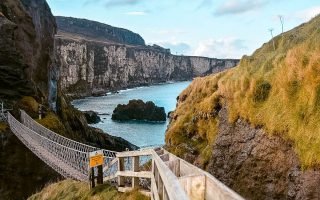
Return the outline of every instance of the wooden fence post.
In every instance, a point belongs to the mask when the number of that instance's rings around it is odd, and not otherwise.
[[[90,168],[90,180],[91,186],[90,184],[91,188],[93,188],[95,187],[95,179],[94,172],[94,168]]]
[[[124,159],[123,157],[119,157],[118,160],[118,171],[124,171]],[[119,187],[123,187],[124,185],[124,179],[125,181],[124,177],[120,176],[118,176],[118,185]]]
[[[139,172],[139,156],[135,156],[131,158],[133,159],[132,165],[133,164],[132,168],[133,166],[133,172]],[[139,186],[139,178],[137,177],[132,177],[132,188],[138,188]]]
[[[98,171],[97,182],[98,186],[100,184],[103,184],[103,167],[104,166],[100,165],[98,166],[97,167]]]

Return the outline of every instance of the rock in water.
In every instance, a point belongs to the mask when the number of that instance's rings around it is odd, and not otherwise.
[[[95,124],[100,122],[101,121],[100,117],[99,117],[97,112],[91,111],[85,111],[83,112],[84,114],[88,124]]]
[[[126,121],[127,120],[136,120],[155,121],[166,121],[166,115],[164,107],[160,107],[156,106],[153,102],[149,101],[145,103],[141,100],[130,100],[128,104],[127,105],[119,104],[117,106],[113,112],[112,116],[112,120]]]

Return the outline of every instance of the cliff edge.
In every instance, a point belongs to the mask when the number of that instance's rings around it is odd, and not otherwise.
[[[133,32],[126,29],[114,27],[106,24],[101,23],[94,21],[83,19],[68,17],[57,16],[56,21],[58,28],[59,32],[64,33],[71,33],[75,35],[91,38],[98,39],[111,42],[132,45],[145,45],[144,39],[138,34]]]
[[[101,32],[96,32],[91,30],[98,30],[103,26],[109,27],[109,26],[87,20],[83,20],[71,18],[57,17],[58,25],[58,33],[55,38],[55,58],[58,68],[60,69],[61,87],[68,95],[75,98],[80,97],[96,95],[102,95],[109,91],[132,87],[143,86],[170,81],[176,81],[191,80],[195,77],[204,76],[231,68],[237,65],[240,60],[234,59],[222,59],[187,56],[180,56],[172,55],[169,50],[156,45],[148,46],[141,44],[128,43],[105,36],[101,36]],[[83,28],[71,28],[67,30],[64,26],[58,24],[60,20],[67,24],[81,23]],[[133,35],[129,32],[124,32],[130,37]]]

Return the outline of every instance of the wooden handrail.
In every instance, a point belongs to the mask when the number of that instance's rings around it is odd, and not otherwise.
[[[178,179],[169,168],[165,164],[161,159],[158,154],[154,151],[153,150],[152,155],[154,160],[155,166],[156,166],[160,176],[165,189],[170,200],[190,200],[181,186]],[[151,191],[154,192],[156,191]]]
[[[119,152],[115,155],[119,158],[126,157],[145,156],[151,155],[153,150],[151,149],[144,149],[146,150],[136,151],[129,151]]]

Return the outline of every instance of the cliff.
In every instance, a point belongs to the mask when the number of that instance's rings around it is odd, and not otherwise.
[[[195,79],[188,88],[179,95],[177,108],[171,115],[171,121],[166,134],[166,148],[170,151],[205,169],[243,196],[248,199],[319,199],[320,193],[318,187],[320,183],[320,151],[319,144],[320,140],[319,105],[319,92],[320,48],[319,44],[320,34],[320,15],[307,23],[274,38],[276,50],[274,50],[272,41],[265,44],[251,56],[244,56],[237,67],[215,75]]]
[[[38,113],[38,107],[39,103],[43,104],[46,111],[46,117],[39,122],[51,129],[69,138],[85,143],[104,148],[109,148],[120,151],[129,148],[135,148],[135,146],[120,138],[111,136],[98,129],[91,128],[87,124],[83,114],[72,107],[67,99],[56,84],[58,79],[58,70],[54,64],[54,35],[56,31],[55,19],[52,15],[50,9],[45,0],[0,0],[0,99],[5,102],[5,108],[13,107],[11,113],[18,117],[18,113],[19,109],[24,109],[32,116],[36,118]],[[4,123],[0,121],[0,195],[0,199],[25,199],[48,183],[61,178],[55,171],[50,168],[39,159],[29,150],[15,137]],[[53,100],[57,102],[56,113],[50,110],[49,105]]]
[[[82,30],[68,30],[71,32],[65,32],[59,31],[55,40],[56,63],[60,68],[61,87],[71,96],[76,97],[104,94],[108,91],[116,90],[124,88],[147,85],[169,81],[175,81],[190,80],[195,77],[203,76],[221,71],[225,69],[233,67],[238,64],[238,60],[228,59],[216,59],[200,57],[180,56],[171,55],[170,50],[162,48],[158,46],[130,45],[112,42],[102,38],[98,34],[92,33],[89,38],[88,34],[78,34],[81,33],[86,33],[88,25],[86,24]],[[94,23],[89,21],[82,21],[89,24]]]
[[[0,2],[0,11],[3,15],[0,15],[0,30],[1,34],[0,41],[0,61],[1,73],[0,80],[1,84],[0,97],[9,98],[15,98],[24,95],[36,94],[46,98],[48,97],[48,72],[52,64],[53,38],[56,29],[54,17],[51,14],[50,9],[45,1],[40,1],[36,3],[34,1],[24,0],[18,2],[12,1],[4,0]]]

